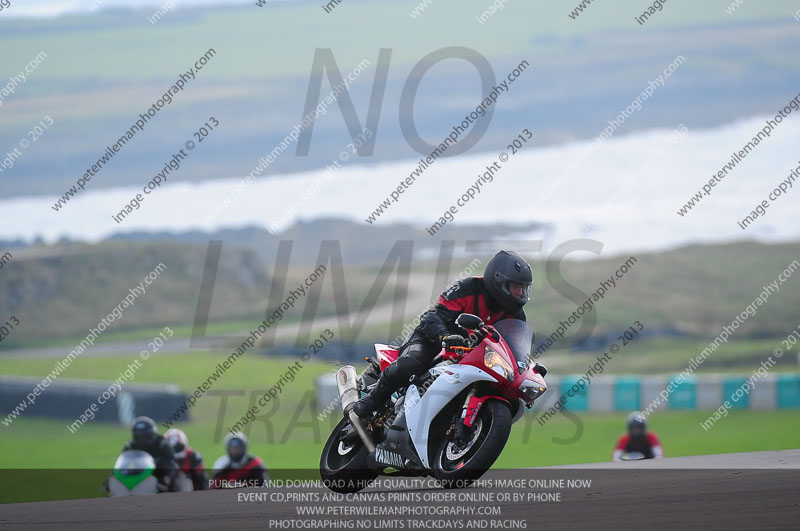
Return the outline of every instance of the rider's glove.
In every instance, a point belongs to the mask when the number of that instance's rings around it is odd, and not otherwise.
[[[464,337],[460,335],[454,334],[452,335],[442,336],[442,345],[445,349],[449,351],[452,347],[456,346],[460,346],[462,347],[466,346],[466,341]]]

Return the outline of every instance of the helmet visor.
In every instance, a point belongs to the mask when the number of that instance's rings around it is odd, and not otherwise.
[[[132,433],[134,443],[138,446],[149,446],[154,442],[155,438],[155,434],[150,431],[141,431]]]
[[[239,439],[235,438],[230,440],[228,444],[228,454],[231,460],[235,462],[240,461],[244,457],[245,453],[245,447],[244,443]]]
[[[511,280],[505,280],[502,284],[502,291],[518,302],[524,304],[530,300],[530,291],[531,283],[516,282]]]

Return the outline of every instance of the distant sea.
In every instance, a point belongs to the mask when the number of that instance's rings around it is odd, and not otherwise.
[[[511,157],[468,203],[459,208],[451,223],[538,222],[550,225],[546,234],[513,236],[546,239],[545,248],[575,238],[590,238],[603,242],[603,254],[639,250],[658,250],[691,243],[725,242],[737,240],[785,241],[800,240],[800,178],[745,230],[737,224],[800,165],[797,141],[800,136],[800,117],[792,115],[740,162],[683,217],[676,212],[762,128],[767,116],[754,117],[714,128],[690,130],[670,141],[671,129],[646,130],[608,139],[588,154],[592,139],[545,147],[529,146]],[[299,219],[342,217],[367,225],[366,217],[420,164],[418,159],[359,165],[351,159],[328,176],[321,170],[257,178],[246,187],[237,189],[242,177],[190,183],[166,184],[145,198],[141,206],[118,224],[112,219],[142,187],[95,189],[90,185],[58,212],[51,209],[59,194],[0,200],[3,219],[19,221],[0,224],[0,240],[56,240],[62,236],[94,242],[112,234],[133,231],[163,231],[212,230],[250,226],[286,228]],[[485,173],[485,167],[498,159],[499,151],[471,153],[434,162],[374,223],[404,222],[428,228]],[[253,156],[252,166],[255,170],[267,151]],[[153,176],[142,176],[142,186]],[[292,156],[291,148],[280,156]]]

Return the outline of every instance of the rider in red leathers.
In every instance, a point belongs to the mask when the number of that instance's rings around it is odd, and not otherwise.
[[[192,481],[193,490],[205,490],[209,488],[208,484],[208,480],[202,455],[189,446],[187,437],[182,430],[173,428],[167,431],[164,437],[173,450],[179,471]]]
[[[248,439],[243,433],[239,432],[228,433],[225,439],[226,454],[217,459],[213,467],[214,476],[210,486],[215,489],[226,488],[253,487],[263,486],[266,480],[266,469],[263,461],[260,457],[247,453]]]
[[[629,415],[627,421],[627,433],[620,437],[613,451],[612,460],[617,461],[623,460],[623,456],[627,454],[641,454],[643,459],[661,458],[664,454],[660,441],[655,433],[647,431],[646,420],[645,415],[637,411]]]
[[[470,313],[478,316],[487,324],[494,324],[498,321],[510,318],[526,321],[523,307],[530,299],[530,288],[533,282],[531,268],[526,260],[515,252],[499,251],[487,264],[483,277],[469,277],[456,282],[440,295],[437,306],[423,313],[419,324],[402,345],[398,359],[385,369],[371,392],[354,404],[354,411],[360,418],[366,418],[385,403],[393,392],[408,382],[411,376],[420,375],[429,368],[433,359],[443,347],[465,346],[464,331],[454,323],[460,313]]]

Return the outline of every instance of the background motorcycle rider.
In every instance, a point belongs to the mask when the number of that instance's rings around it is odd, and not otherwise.
[[[189,446],[188,439],[184,432],[180,429],[172,428],[165,433],[164,437],[172,449],[178,466],[178,470],[191,480],[194,490],[204,490],[209,488],[207,476],[202,456],[201,454]]]
[[[177,465],[173,451],[163,436],[157,433],[155,422],[148,417],[142,416],[134,419],[131,430],[133,438],[123,446],[123,451],[130,450],[139,450],[144,451],[151,455],[155,461],[156,467],[154,474],[159,483],[159,491],[165,491],[169,489],[177,472]]]
[[[507,318],[526,320],[523,307],[530,299],[530,288],[533,282],[531,268],[527,261],[517,253],[500,250],[487,264],[483,276],[469,277],[456,282],[441,294],[434,309],[428,310],[422,314],[419,324],[401,346],[399,358],[383,371],[377,383],[370,393],[354,404],[354,411],[360,417],[365,418],[384,405],[393,392],[407,383],[410,377],[422,374],[429,366],[442,347],[465,346],[464,331],[454,323],[460,313],[470,313],[478,316],[488,325]]]
[[[662,446],[656,434],[652,432],[647,432],[646,417],[641,412],[635,411],[629,415],[626,422],[627,426],[627,433],[620,437],[613,451],[612,461],[622,461],[624,455],[630,453],[639,453],[643,455],[645,459],[660,458],[664,455]]]
[[[213,467],[213,479],[211,483],[212,488],[227,488],[226,482],[233,486],[234,482],[241,482],[242,486],[261,486],[266,480],[266,469],[263,461],[260,457],[247,453],[248,439],[242,432],[234,432],[227,435],[225,439],[226,454],[217,459]]]

